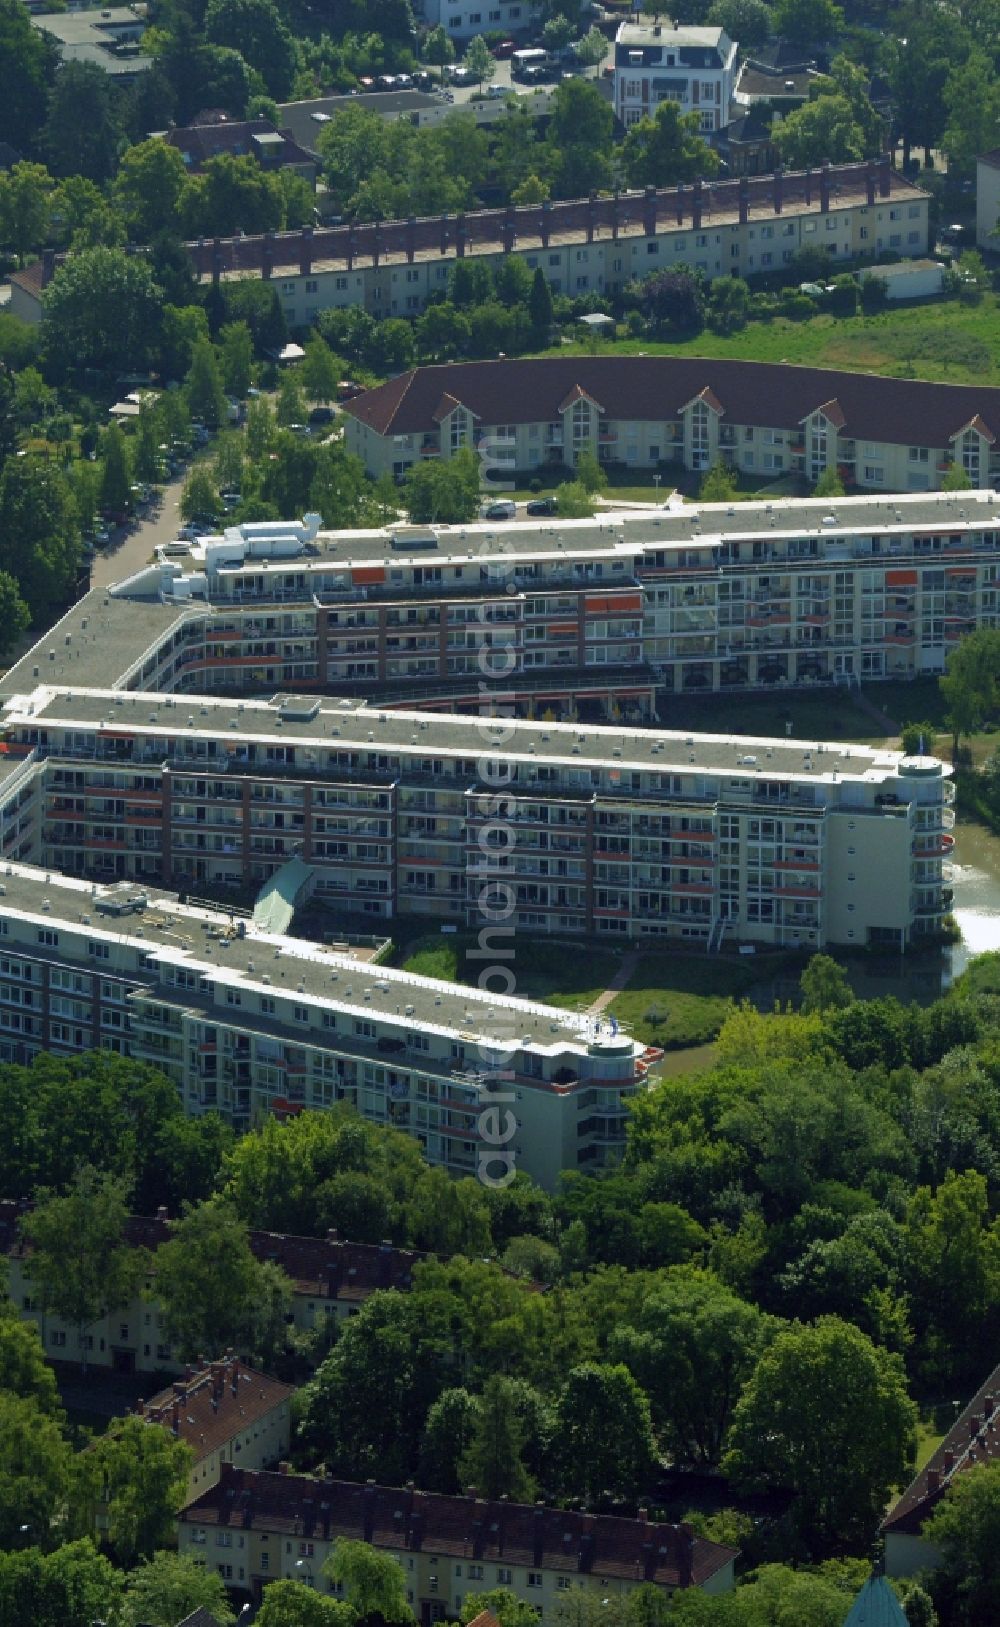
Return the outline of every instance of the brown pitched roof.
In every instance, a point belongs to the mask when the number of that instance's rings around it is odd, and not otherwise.
[[[299,1536],[350,1537],[398,1551],[403,1548],[574,1573],[596,1573],[635,1582],[650,1581],[669,1588],[704,1584],[736,1558],[736,1551],[695,1535],[691,1527],[502,1502],[491,1502],[471,1496],[453,1497],[414,1490],[241,1469],[225,1462],[220,1481],[183,1510],[178,1519],[193,1525],[241,1524],[245,1527]]]
[[[488,1609],[483,1609],[468,1623],[468,1627],[501,1627],[498,1618]]]
[[[918,1534],[923,1524],[956,1476],[974,1466],[1000,1460],[1000,1366],[997,1366],[962,1412],[951,1429],[926,1464],[906,1489],[884,1522],[884,1532]]]
[[[274,166],[288,165],[315,166],[316,157],[300,146],[288,130],[277,130],[267,119],[247,120],[233,120],[210,109],[191,125],[171,128],[164,137],[167,143],[180,151],[191,171],[195,172],[213,158],[223,155],[261,157],[261,150],[254,137],[268,137],[267,164]],[[280,144],[272,140],[276,135],[281,137]]]
[[[885,442],[947,448],[953,435],[977,416],[991,436],[1000,433],[1000,388],[936,383],[792,365],[697,357],[607,355],[496,360],[437,365],[413,370],[344,404],[343,410],[384,435],[431,430],[435,408],[445,392],[456,395],[487,424],[556,421],[560,407],[575,386],[602,403],[609,419],[661,422],[677,415],[684,405],[709,390],[730,422],[793,430],[822,405],[832,412],[834,397],[848,435]]]
[[[11,273],[8,279],[10,283],[19,287],[40,299],[44,285],[44,269],[42,260],[38,259],[22,269]]]
[[[206,1458],[250,1425],[266,1416],[294,1394],[294,1388],[253,1369],[234,1356],[223,1360],[204,1364],[139,1406],[140,1413],[149,1422],[161,1425],[193,1449],[196,1461]]]
[[[362,1301],[377,1289],[409,1290],[414,1266],[428,1256],[386,1243],[378,1245],[343,1241],[333,1231],[325,1238],[299,1237],[294,1235],[257,1230],[250,1233],[250,1245],[258,1260],[276,1263],[290,1277],[299,1293],[319,1298]],[[170,1237],[168,1216],[163,1212],[154,1217],[130,1216],[125,1234],[130,1244],[153,1252]],[[28,1202],[0,1201],[0,1254],[13,1256],[26,1252],[18,1227],[19,1218],[30,1210]]]

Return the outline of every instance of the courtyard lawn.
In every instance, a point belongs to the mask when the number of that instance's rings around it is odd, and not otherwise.
[[[792,952],[759,955],[751,957],[708,956],[703,949],[689,952],[648,953],[641,958],[626,988],[613,1000],[610,1011],[634,1037],[670,1052],[696,1046],[701,1052],[702,1065],[709,1065],[710,1055],[705,1049],[717,1036],[733,1001],[746,997],[755,986],[785,970],[799,958]]]
[[[830,686],[812,692],[790,691],[738,694],[668,694],[660,702],[659,721],[664,728],[712,733],[735,733],[783,739],[788,735],[787,723],[791,721],[791,739],[807,741],[838,740],[876,745],[886,740],[886,734],[846,689]],[[871,699],[880,706],[880,686],[872,686]],[[907,710],[906,717],[924,715]]]
[[[574,342],[553,347],[544,354],[696,355],[815,366],[955,383],[1000,384],[1000,359],[995,342],[1000,300],[992,293],[985,293],[977,304],[966,305],[954,300],[901,305],[876,316],[834,317],[825,313],[798,322],[777,316],[769,322],[754,321],[733,335],[718,335],[707,329],[687,341],[660,342],[644,338],[601,342],[599,346]]]
[[[516,982],[515,995],[573,1010],[584,1010],[593,1003],[614,978],[620,964],[621,952],[611,948],[593,948],[562,943],[545,944],[525,933],[513,933],[513,955],[510,961],[497,954],[497,965],[509,967]],[[477,986],[482,969],[490,964],[488,960],[467,960],[467,951],[477,945],[476,935],[464,933],[443,938],[428,933],[399,948],[392,962],[416,974]]]

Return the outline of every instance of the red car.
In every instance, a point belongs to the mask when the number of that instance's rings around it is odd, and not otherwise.
[[[515,42],[509,38],[491,47],[491,54],[497,60],[506,60],[511,58],[515,49]]]

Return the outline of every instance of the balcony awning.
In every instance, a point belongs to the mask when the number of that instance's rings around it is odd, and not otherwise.
[[[254,905],[253,914],[253,925],[268,933],[285,934],[291,924],[296,906],[304,900],[316,876],[313,868],[298,857],[286,861],[261,887]]]

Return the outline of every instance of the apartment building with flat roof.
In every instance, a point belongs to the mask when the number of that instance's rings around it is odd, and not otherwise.
[[[544,1623],[560,1599],[579,1590],[599,1599],[627,1597],[637,1586],[653,1585],[668,1593],[693,1586],[715,1595],[733,1589],[736,1551],[696,1535],[690,1526],[651,1521],[643,1508],[636,1519],[483,1499],[471,1488],[465,1497],[326,1479],[282,1473],[252,1472],[226,1464],[219,1483],[179,1513],[178,1548],[221,1574],[227,1585],[258,1600],[270,1581],[286,1578],[302,1581],[331,1597],[340,1590],[323,1575],[323,1565],[338,1539],[362,1540],[397,1559],[406,1576],[407,1599],[421,1627],[460,1616],[464,1596],[504,1586],[539,1609]]]
[[[66,875],[178,885],[260,885],[292,859],[301,865],[316,898],[379,918],[411,913],[471,927],[480,918],[484,863],[490,884],[504,891],[513,927],[565,936],[680,937],[715,946],[722,936],[783,945],[901,943],[939,927],[949,901],[941,862],[952,845],[949,770],[936,760],[853,746],[527,720],[375,709],[352,702],[288,697],[256,702],[204,697],[197,703],[167,695],[41,687],[7,699],[2,724],[8,753],[31,758],[41,776],[37,831],[41,860]],[[504,775],[499,811],[516,835],[496,831],[497,805],[483,778],[484,764]]]
[[[346,442],[374,476],[388,471],[401,478],[412,465],[478,446],[487,466],[512,473],[573,467],[584,451],[611,465],[702,471],[718,464],[763,480],[793,475],[813,484],[830,469],[846,481],[873,492],[927,491],[938,487],[952,462],[964,470],[973,488],[990,488],[1000,477],[1000,390],[987,386],[941,384],[854,372],[719,358],[608,355],[514,359],[442,364],[408,371],[345,404]]]
[[[347,1101],[364,1116],[414,1135],[431,1163],[488,1180],[518,1167],[551,1190],[563,1168],[592,1169],[623,1148],[627,1101],[642,1084],[651,1054],[642,1044],[586,1015],[366,963],[320,944],[272,933],[255,922],[180,902],[176,895],[127,881],[105,888],[76,876],[5,862],[0,876],[0,1060],[24,1062],[43,1051],[69,1056],[97,1046],[153,1063],[175,1082],[188,1112],[218,1111],[241,1130],[270,1115],[286,1116]]]

